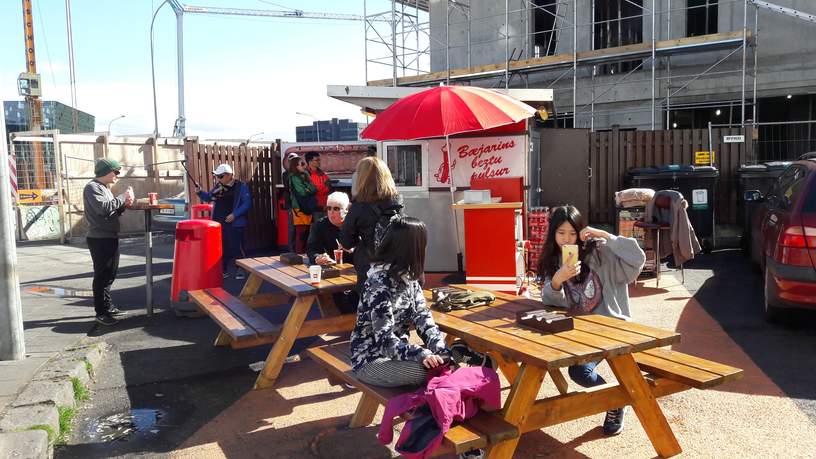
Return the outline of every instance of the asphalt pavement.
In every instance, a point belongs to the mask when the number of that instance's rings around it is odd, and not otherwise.
[[[145,316],[143,248],[138,240],[123,246],[122,268],[114,287],[114,302],[129,314],[115,327],[96,326],[89,291],[91,279],[90,259],[84,246],[32,245],[19,247],[24,308],[29,349],[37,349],[37,341],[58,343],[51,346],[104,341],[110,345],[110,353],[96,371],[91,400],[82,405],[67,443],[54,449],[57,458],[130,457],[164,457],[183,448],[199,432],[206,431],[250,393],[256,374],[249,365],[265,358],[270,346],[239,350],[211,346],[219,328],[208,318],[177,318],[168,307],[173,244],[166,240],[157,243],[154,255],[156,314],[152,317]],[[816,371],[816,312],[795,313],[787,324],[767,325],[762,316],[762,285],[760,277],[737,250],[728,250],[702,256],[687,265],[684,289],[692,297],[663,295],[666,305],[696,301],[750,359],[812,423],[816,426]],[[286,433],[287,457],[333,457],[337,450],[326,452],[314,446],[317,437],[326,434],[326,423],[317,423],[312,430]],[[299,374],[290,384],[324,379],[310,362],[291,364]],[[687,335],[694,338],[693,321],[684,322],[682,311],[676,324],[687,345]],[[252,400],[255,405],[269,399],[271,419],[276,410],[271,404],[281,396],[259,394]],[[366,429],[353,438],[355,447],[374,439],[372,430]],[[271,320],[281,321],[287,308],[272,308],[263,311]],[[324,417],[341,427],[346,417],[327,412]],[[227,280],[226,289],[237,294],[243,281]],[[371,457],[392,457],[392,451],[382,448],[371,453]],[[314,339],[298,340],[293,355],[310,344]],[[650,299],[633,295],[633,307]],[[258,451],[256,457],[278,457],[270,451]],[[679,274],[670,273],[664,277],[679,284]],[[340,427],[330,427],[337,430],[331,438],[344,438]],[[51,293],[35,287],[65,289]],[[345,457],[363,457],[352,449]],[[650,289],[649,294],[667,290]],[[302,434],[302,439],[288,438]],[[224,431],[226,437],[236,433]]]

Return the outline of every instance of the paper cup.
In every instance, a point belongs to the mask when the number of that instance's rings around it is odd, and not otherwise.
[[[343,264],[343,250],[341,249],[335,249],[334,252],[334,260],[339,264]]]
[[[309,268],[310,279],[312,284],[315,285],[319,284],[321,281],[322,271],[322,267],[319,265],[311,265]]]

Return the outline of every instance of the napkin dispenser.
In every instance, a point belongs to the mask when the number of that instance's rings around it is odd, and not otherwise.
[[[490,190],[464,190],[463,201],[466,204],[474,204],[491,203],[491,194]]]

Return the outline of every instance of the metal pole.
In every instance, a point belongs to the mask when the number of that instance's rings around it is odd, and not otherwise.
[[[591,81],[591,98],[592,96],[591,104],[590,129],[591,132],[594,132],[594,120],[595,98],[595,81],[597,66],[593,64],[592,68]],[[590,6],[590,24],[592,24],[592,29],[590,32],[591,50],[595,50],[595,35],[594,31],[595,11],[595,2],[593,1]]]
[[[445,52],[446,64],[446,85],[450,85],[450,43],[449,39],[450,9],[450,5],[448,0],[445,1],[446,13],[446,24],[445,31],[446,35],[445,39],[446,48]]]
[[[76,133],[78,130],[78,119],[76,93],[75,62],[73,44],[72,32],[71,1],[69,0],[65,0],[66,18],[66,23],[68,46],[69,70],[70,87],[72,111],[72,132]]]
[[[12,210],[12,192],[10,184],[9,167],[9,160],[7,145],[9,140],[6,134],[4,113],[0,112],[0,265],[0,360],[21,360],[25,358],[25,346],[23,321],[18,278],[16,270],[17,263],[14,230],[14,214]]]
[[[153,33],[155,18],[162,7],[171,0],[164,0],[155,11],[151,20],[150,33],[150,48],[151,70],[152,81],[153,99],[154,123],[154,129],[153,136],[157,138],[159,136],[158,125],[157,104],[156,81],[155,74],[154,51],[154,44]]]
[[[667,94],[666,103],[666,130],[671,129],[670,120],[670,96],[669,96],[671,89],[671,56],[666,56],[666,74],[667,72],[666,89]],[[667,9],[667,30],[666,39],[671,40],[671,26],[672,4],[672,0],[668,0]]]
[[[573,128],[577,128],[577,34],[578,30],[577,26],[578,22],[577,7],[577,0],[573,1],[573,111]]]
[[[178,113],[178,117],[176,121],[176,128],[174,134],[175,137],[185,137],[186,133],[185,123],[186,123],[185,113],[184,88],[184,73],[183,30],[183,11],[179,10],[175,10],[177,31],[177,71]]]
[[[741,94],[741,127],[744,127],[745,121],[745,114],[746,106],[745,108],[746,82],[746,70],[747,48],[747,10],[748,0],[743,0],[743,33],[742,56],[742,71]]]
[[[395,1],[397,0],[392,0],[391,5],[391,30],[392,34],[391,38],[392,52],[392,67],[393,71],[392,78],[392,86],[396,87],[398,79],[397,66],[397,60],[396,37],[396,12]]]
[[[153,316],[153,296],[152,253],[153,244],[152,239],[151,216],[151,211],[149,208],[144,210],[145,222],[145,256],[146,260],[145,267],[146,289],[146,302],[147,316]]]
[[[468,68],[470,68],[472,64],[471,63],[471,16],[470,1],[468,2],[467,17],[467,60]]]
[[[59,229],[60,243],[64,244],[66,241],[65,218],[66,220],[65,198],[66,194],[63,191],[62,151],[58,133],[52,134],[54,154],[55,166],[57,173],[57,182],[55,187],[57,191],[59,220]]]
[[[709,166],[713,166],[714,159],[713,142],[713,138],[712,134],[713,132],[712,127],[712,123],[710,120],[708,123],[708,131],[709,137],[708,135],[709,157]]]
[[[759,33],[758,24],[758,7],[755,5],[755,25],[753,37],[754,70],[753,87],[752,116],[752,123],[757,124],[757,116],[758,112],[757,107],[757,90],[758,68],[758,59],[757,55],[758,49],[758,37]]]
[[[368,82],[368,28],[367,5],[367,0],[363,0],[363,15],[364,37],[364,80],[367,86]]]
[[[651,60],[652,58],[651,67],[651,130],[655,130],[656,102],[656,78],[655,80],[656,72],[656,32],[655,28],[656,20],[656,1],[652,0],[651,17],[651,33],[652,37],[651,44]]]
[[[509,51],[509,0],[505,0],[505,25],[504,29],[505,39],[505,70],[504,75],[505,85],[505,89],[509,89],[509,58],[510,60]]]

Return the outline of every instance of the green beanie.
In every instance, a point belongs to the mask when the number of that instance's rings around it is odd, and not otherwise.
[[[106,175],[113,171],[121,169],[121,165],[118,161],[111,159],[103,158],[96,161],[95,166],[95,177],[101,177]]]

